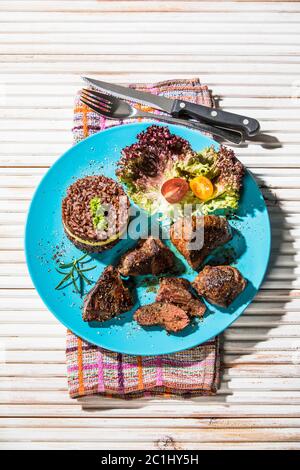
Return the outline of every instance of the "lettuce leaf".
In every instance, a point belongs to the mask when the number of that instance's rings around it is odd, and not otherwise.
[[[198,176],[205,176],[211,180],[214,186],[214,192],[210,200],[204,202],[197,198],[190,190],[180,203],[182,207],[186,204],[195,205],[195,211],[204,214],[214,213],[220,211],[226,212],[236,210],[238,206],[244,171],[243,166],[235,156],[233,151],[221,146],[218,151],[212,146],[200,152],[193,151],[187,141],[171,133],[167,127],[152,125],[138,136],[137,142],[123,149],[116,173],[119,179],[126,187],[128,195],[136,204],[150,214],[158,212],[172,213],[172,208],[161,195],[161,187],[164,182],[173,177],[182,177],[189,181]]]

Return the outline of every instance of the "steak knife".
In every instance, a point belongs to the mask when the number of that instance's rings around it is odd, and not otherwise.
[[[175,117],[194,119],[205,122],[220,128],[231,129],[235,129],[250,137],[255,135],[259,132],[260,126],[259,122],[255,119],[237,114],[215,109],[205,106],[178,99],[172,99],[161,96],[154,95],[150,93],[141,91],[135,89],[101,81],[92,78],[82,77],[84,81],[96,88],[97,88],[119,98],[136,102],[159,110],[169,114]]]

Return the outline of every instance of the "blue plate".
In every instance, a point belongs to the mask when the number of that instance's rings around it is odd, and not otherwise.
[[[136,306],[133,310],[105,323],[87,323],[82,320],[81,313],[82,300],[70,285],[62,290],[54,290],[62,276],[55,271],[55,256],[62,256],[63,260],[69,260],[73,257],[79,257],[81,253],[64,235],[61,218],[61,203],[67,189],[76,179],[92,174],[102,173],[109,177],[115,178],[115,168],[122,148],[135,142],[137,134],[149,126],[149,123],[118,126],[91,136],[70,149],[51,167],[38,186],[32,201],[27,220],[25,246],[28,266],[34,285],[45,304],[62,323],[80,337],[90,342],[110,350],[129,354],[152,355],[171,353],[196,346],[219,334],[240,316],[257,292],[264,277],[268,264],[270,249],[270,227],[267,209],[261,193],[253,177],[248,172],[244,179],[244,188],[238,214],[230,222],[234,232],[233,240],[224,248],[212,256],[214,262],[221,263],[223,257],[227,257],[234,253],[234,264],[248,281],[245,291],[226,309],[221,308],[208,304],[208,309],[203,321],[197,321],[179,334],[167,334],[165,330],[155,327],[144,329],[138,326],[132,318],[133,312],[139,305],[154,302],[155,294],[147,283],[138,282]],[[89,273],[94,282],[106,266],[117,261],[121,251],[125,252],[130,241],[122,240],[112,249],[96,256],[92,264],[98,267]],[[219,148],[219,144],[198,132],[179,126],[168,126],[171,131],[188,140],[194,150],[200,150],[211,145]],[[196,273],[190,269],[174,247],[168,244],[187,268],[183,276],[191,280],[195,278]]]

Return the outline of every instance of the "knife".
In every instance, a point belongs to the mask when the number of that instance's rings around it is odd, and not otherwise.
[[[259,122],[255,119],[248,117],[220,110],[178,99],[172,99],[161,96],[154,95],[150,93],[141,91],[131,88],[109,83],[86,77],[82,77],[85,82],[99,89],[119,98],[136,102],[162,111],[175,117],[196,119],[213,125],[216,127],[228,129],[235,129],[245,134],[250,137],[255,135],[259,132],[260,126]]]

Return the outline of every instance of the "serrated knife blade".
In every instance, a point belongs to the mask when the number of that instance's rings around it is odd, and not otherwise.
[[[132,101],[138,103],[143,104],[170,114],[172,110],[174,104],[174,100],[160,96],[154,95],[150,93],[141,91],[127,87],[110,83],[105,82],[90,78],[86,77],[81,77],[85,82],[99,89],[119,98]]]

